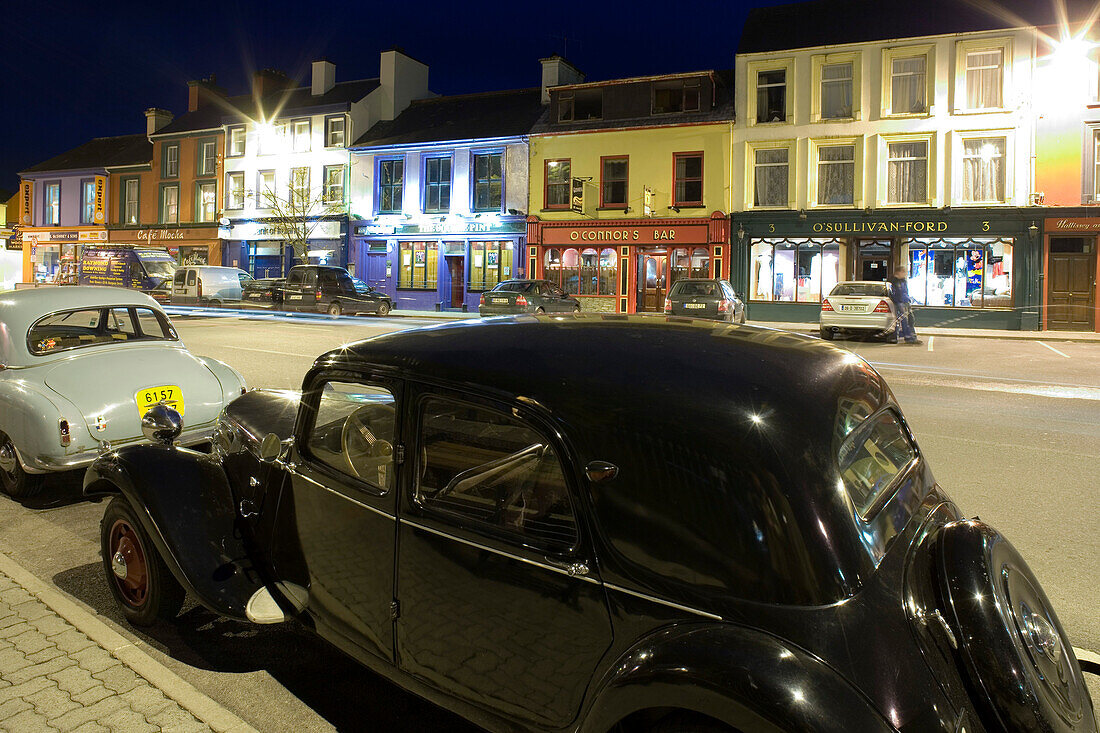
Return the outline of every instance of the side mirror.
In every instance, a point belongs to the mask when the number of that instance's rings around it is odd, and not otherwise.
[[[143,434],[151,441],[166,446],[171,446],[173,442],[181,433],[183,425],[181,416],[177,411],[163,404],[157,404],[148,410],[142,418],[141,425]]]
[[[279,458],[282,452],[282,444],[278,436],[273,433],[269,433],[262,439],[259,450],[260,458],[264,463],[270,463]]]
[[[596,460],[588,463],[585,467],[585,473],[587,477],[592,484],[597,484],[606,482],[615,478],[619,471],[618,467],[608,462]]]

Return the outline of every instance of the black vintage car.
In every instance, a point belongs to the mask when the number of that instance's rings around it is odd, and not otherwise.
[[[282,287],[282,309],[289,311],[326,313],[335,318],[343,314],[365,313],[386,316],[393,309],[393,302],[389,296],[352,277],[345,268],[325,265],[297,265],[292,267]]]
[[[123,448],[99,458],[84,478],[87,496],[115,495],[104,513],[102,537],[106,579],[126,617],[140,625],[177,613],[186,589],[214,612],[266,624],[295,616],[341,649],[407,688],[492,730],[645,731],[1094,731],[1096,717],[1073,650],[1039,583],[1007,539],[978,519],[966,519],[938,485],[886,383],[864,360],[817,339],[749,326],[608,314],[601,316],[519,316],[384,335],[324,354],[305,376],[302,393],[252,391],[225,408],[210,456],[170,445],[180,417],[163,406],[145,416],[149,435],[163,443]]]

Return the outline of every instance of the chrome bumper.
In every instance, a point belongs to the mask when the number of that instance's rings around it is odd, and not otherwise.
[[[74,454],[48,455],[39,455],[30,460],[21,455],[19,460],[26,472],[36,474],[72,470],[86,467],[107,450],[114,450],[134,445],[147,444],[151,442],[143,437],[123,442],[109,443],[109,448],[102,447]],[[186,447],[211,441],[213,432],[217,422],[212,421],[183,432],[174,444]]]

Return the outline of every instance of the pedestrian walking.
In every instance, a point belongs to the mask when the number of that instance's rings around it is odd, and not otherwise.
[[[915,332],[911,302],[907,287],[907,270],[903,267],[897,267],[894,272],[894,276],[888,280],[891,287],[891,298],[894,304],[896,320],[895,327],[898,343],[915,344],[922,343]]]

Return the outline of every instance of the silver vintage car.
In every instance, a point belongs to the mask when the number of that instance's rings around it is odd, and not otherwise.
[[[14,497],[27,497],[39,491],[44,473],[85,467],[103,450],[144,441],[141,423],[144,413],[154,404],[166,404],[187,417],[188,428],[179,441],[186,446],[209,441],[222,407],[247,389],[243,377],[231,367],[215,359],[193,355],[184,347],[166,314],[153,298],[132,290],[104,287],[68,287],[25,290],[0,294],[0,489]]]

